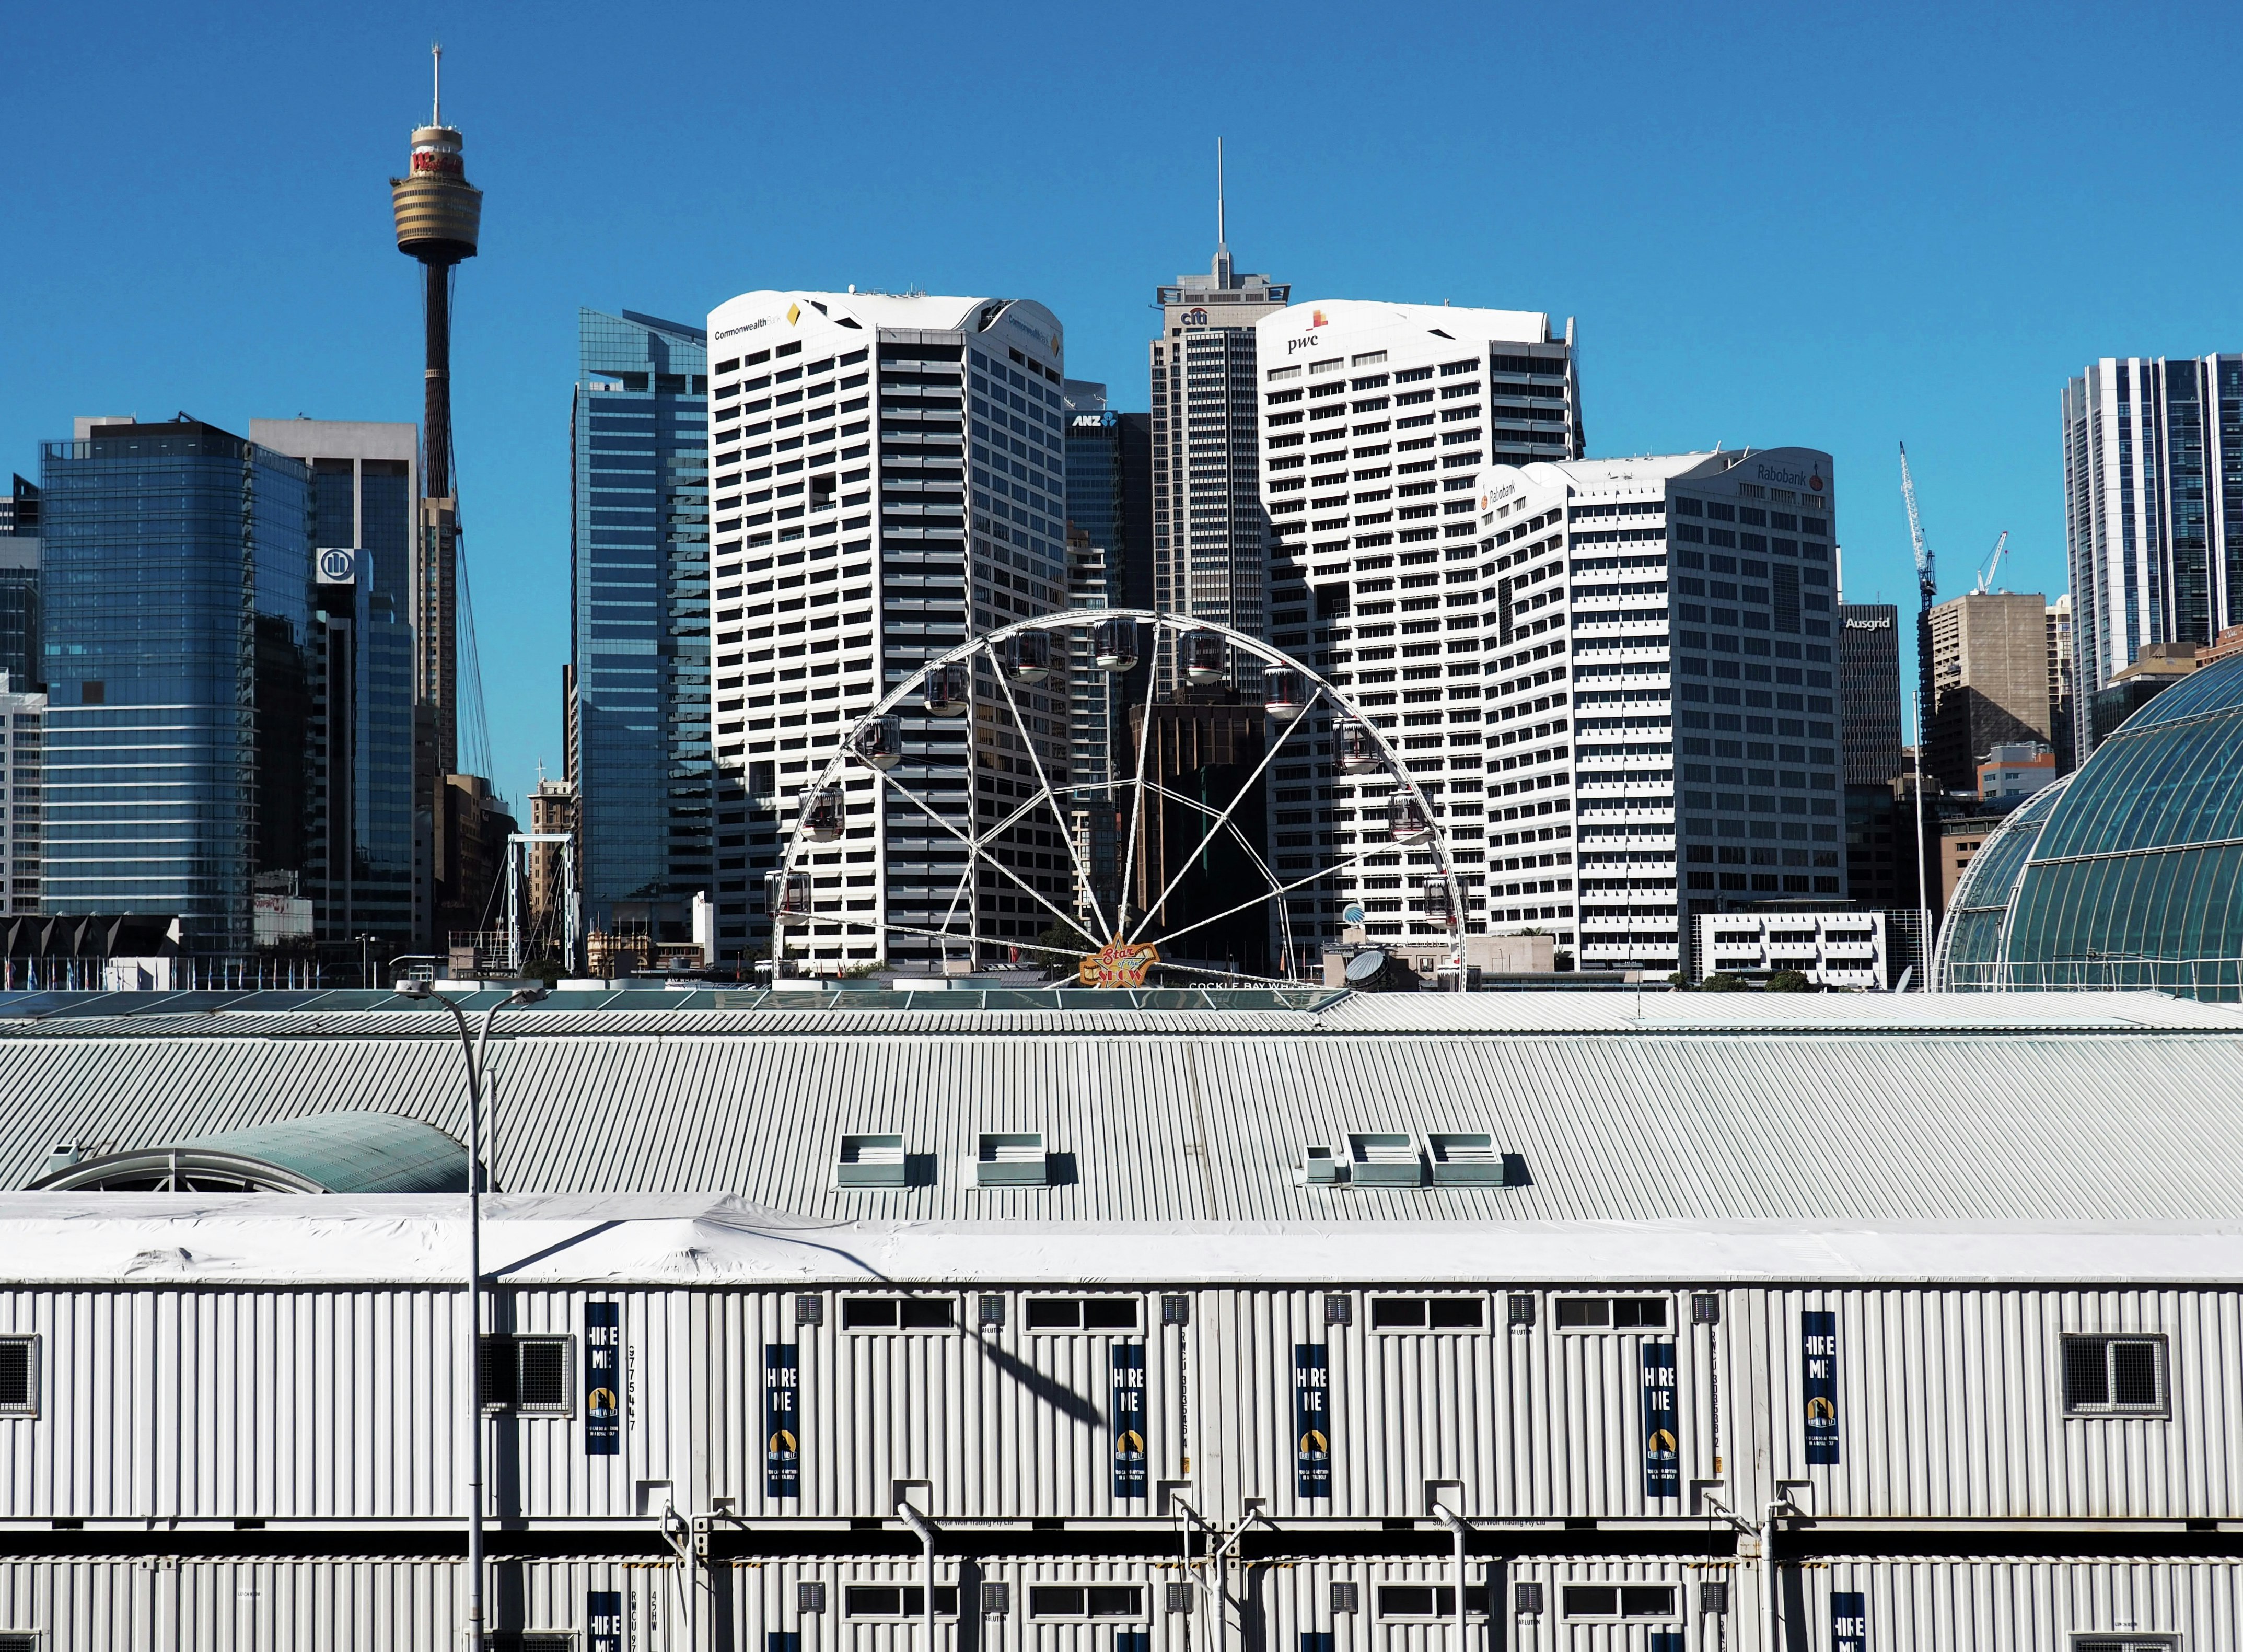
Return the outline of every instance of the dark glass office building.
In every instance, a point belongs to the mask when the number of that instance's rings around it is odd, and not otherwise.
[[[1838,606],[1838,654],[1842,745],[1846,785],[1885,785],[1903,772],[1899,652],[1900,626],[1896,605],[1840,603]]]
[[[1108,408],[1106,385],[1069,379],[1064,382],[1068,601],[1073,608],[1153,608],[1151,415],[1119,413]],[[1088,633],[1076,639],[1077,666],[1070,675],[1070,765],[1080,785],[1127,780],[1135,770],[1128,736],[1128,708],[1143,702],[1150,657],[1126,674],[1097,671],[1088,656],[1092,639]],[[1114,797],[1085,790],[1073,799],[1071,825],[1080,860],[1095,883],[1098,905],[1077,899],[1081,912],[1114,911],[1119,893],[1126,821]]]
[[[1104,384],[1068,380],[1065,390],[1069,604],[1074,607],[1151,609],[1155,603],[1152,545],[1151,415],[1109,409]],[[1095,776],[1107,770],[1116,739],[1127,749],[1115,707],[1142,701],[1148,662],[1124,676],[1081,672],[1071,708],[1071,759],[1078,775]]]
[[[709,885],[712,796],[710,703],[706,339],[704,330],[625,311],[618,314],[580,311],[580,361],[572,412],[572,630],[568,779],[578,787],[585,916],[595,928],[616,921],[616,908],[656,923]]]
[[[51,695],[45,739],[44,907],[51,914],[142,913],[178,915],[187,951],[246,954],[253,946],[252,887],[259,873],[303,871],[308,814],[305,756],[313,738],[309,554],[310,472],[305,463],[185,417],[166,424],[84,424],[76,440],[44,444],[41,486],[45,678]]]
[[[306,533],[313,555],[310,668],[316,723],[308,757],[306,839],[300,891],[313,902],[316,937],[355,964],[428,949],[429,856],[424,845],[416,859],[413,683],[414,654],[411,586],[418,429],[413,423],[299,420],[253,420],[252,442],[302,461],[310,470]]]
[[[0,501],[0,672],[6,672],[10,688],[17,692],[37,691],[43,677],[39,637],[39,494],[37,486],[15,475],[10,493]]]

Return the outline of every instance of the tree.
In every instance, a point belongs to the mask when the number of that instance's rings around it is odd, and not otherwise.
[[[1081,934],[1054,923],[1038,934],[1035,942],[1036,947],[1068,958],[1078,958],[1090,949]],[[1042,961],[1056,964],[1062,960],[1058,957],[1051,957]]]
[[[1785,970],[1775,972],[1768,980],[1766,989],[1770,992],[1801,993],[1815,990],[1814,985],[1806,974],[1797,971]]]
[[[1697,989],[1710,992],[1738,992],[1746,990],[1746,984],[1741,976],[1725,972],[1717,972],[1704,978]]]

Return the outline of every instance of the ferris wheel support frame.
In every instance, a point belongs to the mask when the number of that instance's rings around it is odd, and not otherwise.
[[[1083,935],[1093,947],[1134,943],[1183,879],[1181,870],[1129,927],[1129,880],[1148,797],[1216,815],[1202,837],[1202,846],[1227,828],[1270,882],[1270,890],[1175,931],[1169,940],[1275,900],[1289,955],[1293,948],[1285,894],[1393,849],[1416,848],[1396,839],[1377,843],[1289,883],[1282,882],[1236,825],[1235,811],[1288,740],[1328,700],[1333,717],[1348,718],[1366,732],[1383,759],[1384,770],[1360,779],[1374,782],[1382,777],[1414,801],[1447,894],[1450,964],[1462,991],[1466,907],[1448,841],[1425,792],[1398,751],[1356,704],[1327,678],[1283,651],[1216,621],[1145,609],[1073,609],[1010,622],[923,662],[844,728],[824,767],[798,793],[795,820],[777,874],[783,899],[770,914],[774,979],[785,962],[785,894],[812,845],[805,832],[811,804],[852,771],[860,731],[923,691],[932,674],[945,667],[987,660],[1031,765],[1039,791],[986,831],[980,827],[974,789],[967,787],[970,832],[962,831],[886,770],[867,765],[876,799],[892,789],[968,851],[965,873],[953,893],[946,923],[974,887],[976,868],[985,864],[1004,876],[1066,927]],[[1180,656],[1182,638],[1195,632],[1212,633],[1266,668],[1291,671],[1312,691],[1222,811],[1146,779],[1161,640],[1169,637],[1180,678],[1187,670]],[[1149,628],[1152,637],[1138,658],[1148,667],[1134,776],[1054,788],[1013,690],[1003,654],[1011,639],[1026,632],[1079,632],[1124,619]],[[1047,806],[1094,920],[1108,934],[1102,941],[1078,914],[1065,912],[984,846]],[[1061,794],[1115,791],[1126,785],[1134,795],[1122,881],[1110,925],[1061,801]],[[969,907],[967,931],[933,930],[815,911],[795,916],[799,922],[914,935],[966,945],[971,960],[986,946],[1052,954],[1055,949],[979,934]],[[1288,978],[1250,976],[1162,961],[1156,968],[1188,974],[1297,985]],[[923,759],[913,765],[929,772],[945,772]],[[965,778],[975,775],[969,746]],[[962,721],[970,732],[975,722],[970,711]]]

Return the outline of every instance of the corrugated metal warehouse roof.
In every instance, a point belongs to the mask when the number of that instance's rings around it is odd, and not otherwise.
[[[1889,996],[1645,995],[1525,995],[1347,998],[1324,1010],[1196,1010],[562,1012],[540,1007],[501,1022],[490,1062],[499,1102],[495,1173],[502,1188],[560,1191],[711,1191],[821,1219],[1244,1222],[1656,1220],[2216,1221],[2243,1218],[2233,1163],[2243,1151],[2243,1108],[2186,1104],[2234,1096],[2243,1063],[2243,1013],[2147,995]],[[237,1012],[0,1022],[0,1183],[23,1186],[64,1141],[91,1154],[348,1109],[397,1114],[463,1136],[461,1052],[440,1005],[425,1010]],[[1485,1132],[1511,1185],[1303,1186],[1303,1149],[1375,1131],[1425,1138],[1431,1132]],[[836,1186],[841,1136],[897,1134],[914,1185],[895,1190]],[[1041,1132],[1050,1186],[979,1187],[984,1135]]]

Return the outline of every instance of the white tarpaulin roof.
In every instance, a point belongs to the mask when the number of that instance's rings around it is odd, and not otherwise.
[[[495,1196],[486,1200],[482,1260],[491,1283],[520,1285],[825,1286],[1270,1284],[1805,1283],[2243,1284],[2243,1224],[1902,1224],[1593,1221],[1520,1224],[1162,1224],[809,1222],[731,1199],[659,1195]],[[9,1283],[223,1286],[461,1283],[466,1264],[464,1199],[441,1196],[0,1195],[0,1253]]]

